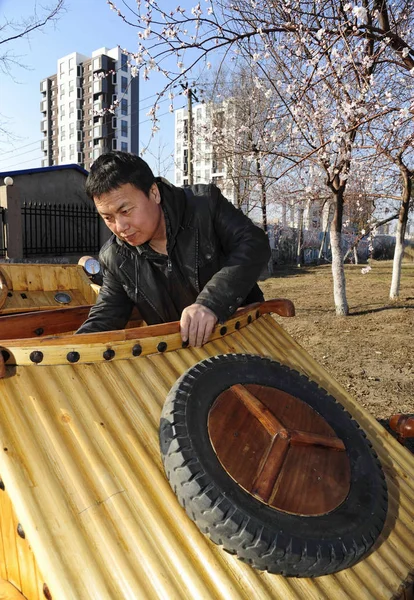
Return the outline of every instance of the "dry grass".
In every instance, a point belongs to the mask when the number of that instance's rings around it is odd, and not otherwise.
[[[291,299],[295,304],[297,316],[293,319],[283,319],[282,324],[291,335],[343,385],[351,392],[353,396],[377,418],[385,418],[396,412],[414,413],[414,263],[403,263],[400,296],[399,301],[391,302],[388,298],[391,280],[392,261],[371,262],[372,270],[366,275],[361,275],[361,267],[346,264],[347,297],[350,308],[349,317],[336,317],[333,303],[331,266],[308,267],[299,269],[282,267],[276,271],[275,276],[260,283],[266,298],[283,297]]]

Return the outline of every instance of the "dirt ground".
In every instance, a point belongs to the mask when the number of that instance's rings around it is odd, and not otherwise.
[[[285,267],[276,267],[275,276],[259,283],[267,298],[284,297],[293,300],[296,310],[296,317],[279,321],[293,337],[349,391],[357,401],[379,419],[384,419],[397,412],[414,413],[414,263],[403,263],[400,294],[400,300],[391,303],[388,297],[391,280],[392,261],[373,262],[369,274],[361,275],[361,266],[345,265],[347,293],[350,315],[346,317],[337,317],[334,310],[331,265],[299,268]]]

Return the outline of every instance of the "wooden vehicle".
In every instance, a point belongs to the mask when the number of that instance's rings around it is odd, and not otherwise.
[[[45,310],[90,305],[95,303],[100,287],[91,282],[82,265],[31,264],[0,264],[0,315],[28,312],[38,310]]]
[[[4,376],[0,380],[0,576],[3,580],[3,597],[60,600],[211,599],[308,600],[384,600],[412,598],[414,566],[414,457],[402,446],[290,337],[270,312],[291,316],[291,302],[271,301],[241,309],[226,323],[216,327],[210,341],[201,348],[182,347],[178,323],[77,336],[59,331],[57,320],[52,334],[0,340]],[[374,448],[373,469],[386,475],[377,479],[386,513],[379,519],[376,540],[365,540],[368,551],[350,566],[323,576],[287,577],[249,566],[249,553],[265,543],[261,531],[239,551],[243,562],[215,543],[215,532],[206,528],[207,537],[200,530],[202,519],[220,512],[223,532],[237,511],[227,506],[238,494],[258,508],[258,514],[283,513],[285,521],[304,522],[299,538],[294,533],[283,550],[281,537],[266,550],[278,560],[299,555],[296,540],[308,537],[307,545],[299,548],[300,557],[281,569],[291,576],[300,562],[314,575],[314,562],[330,573],[329,561],[336,563],[339,541],[328,556],[324,555],[328,534],[321,527],[317,544],[311,544],[308,524],[337,515],[353,495],[355,465],[361,462],[349,439],[362,444],[363,434],[352,420],[351,433],[338,434],[337,413],[341,422],[349,416],[358,422]],[[302,489],[280,465],[301,452],[308,469],[306,478],[298,472]],[[324,401],[318,400],[321,414],[309,405],[321,387],[327,406],[335,406],[333,418],[325,411]],[[204,475],[190,474],[209,445]],[[231,492],[215,500],[209,497],[223,479]],[[190,496],[189,517],[180,505],[164,471],[162,462],[181,502]],[[241,521],[229,539],[249,534],[249,523]],[[11,317],[2,317],[2,331],[21,327]],[[202,478],[218,467],[217,479],[204,485]],[[212,407],[202,405],[209,393],[214,397]],[[354,523],[350,513],[345,523],[351,531]],[[330,483],[340,481],[338,495]],[[262,551],[260,568],[268,568]],[[186,493],[197,484],[201,493]],[[200,457],[185,452],[201,449]],[[200,422],[198,406],[206,413]],[[254,462],[259,451],[264,460]],[[295,488],[294,496],[284,493]],[[366,499],[360,498],[361,511]]]

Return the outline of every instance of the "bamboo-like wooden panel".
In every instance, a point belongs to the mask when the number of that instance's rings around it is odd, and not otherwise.
[[[175,331],[162,337],[168,348],[165,352],[157,351],[151,338],[141,340],[149,349],[133,359],[130,352],[110,361],[28,365],[7,368],[8,376],[0,381],[0,472],[54,600],[212,599],[305,600],[389,600],[403,596],[414,571],[414,457],[400,445],[319,365],[295,342],[271,316],[261,316],[237,329],[229,326],[225,335],[220,334],[202,348],[178,348]],[[210,542],[188,518],[180,506],[164,475],[158,445],[158,426],[162,405],[169,390],[182,373],[201,359],[230,352],[244,352],[269,356],[306,374],[329,390],[360,423],[371,440],[382,462],[389,488],[389,511],[384,529],[371,554],[353,567],[335,574],[314,579],[294,579],[255,571]],[[55,340],[41,340],[45,357]],[[13,353],[26,352],[26,348],[14,347]],[[131,345],[132,341],[124,338],[117,343]]]
[[[58,291],[67,291],[71,296],[70,306],[81,306],[95,303],[100,287],[92,284],[83,269],[80,265],[28,264],[13,264],[1,264],[0,271],[3,276],[7,289],[5,301],[0,307],[0,314],[10,314],[18,312],[64,307],[53,298]]]
[[[15,514],[9,495],[3,484],[0,493],[0,577],[11,583],[13,587],[0,580],[0,600],[4,592],[4,598],[23,598],[18,592],[22,593],[27,600],[40,600],[44,598],[43,591],[44,581],[39,572],[35,558],[24,531]]]

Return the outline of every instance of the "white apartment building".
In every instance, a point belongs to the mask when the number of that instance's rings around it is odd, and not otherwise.
[[[226,197],[231,201],[235,202],[235,190],[229,172],[229,163],[220,156],[213,144],[209,140],[209,131],[220,119],[220,115],[226,108],[224,103],[214,105],[206,103],[201,103],[193,106],[192,149],[193,183],[208,183],[212,182],[218,185]],[[188,158],[189,154],[188,137],[188,108],[182,108],[175,111],[175,185],[180,186],[189,184],[189,169]]]
[[[42,113],[41,130],[44,135],[41,145],[44,155],[42,166],[76,163],[88,170],[94,160],[103,153],[113,149],[128,151],[138,154],[139,138],[139,77],[132,77],[128,63],[128,56],[119,48],[108,49],[104,47],[94,51],[90,57],[75,52],[57,60],[57,73],[41,81],[40,88],[42,96],[40,107]]]

